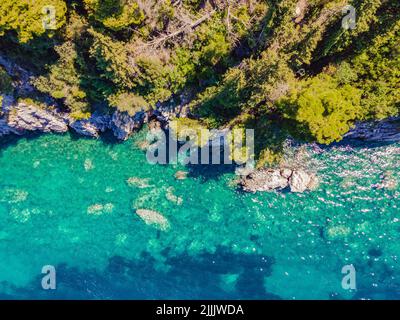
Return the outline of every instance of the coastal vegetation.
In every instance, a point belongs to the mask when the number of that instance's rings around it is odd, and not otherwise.
[[[36,90],[21,98],[39,99],[40,94],[48,95],[76,119],[87,119],[96,111],[106,113],[116,109],[132,116],[139,111],[152,109],[159,105],[184,104],[188,107],[190,119],[184,121],[185,126],[195,128],[251,128],[256,130],[256,155],[260,165],[278,160],[283,141],[288,137],[325,144],[340,140],[356,121],[385,118],[398,115],[400,106],[400,4],[396,1],[370,0],[160,0],[45,0],[3,0],[0,5],[0,52],[33,73],[32,84]],[[354,6],[356,14],[355,28],[344,28],[342,21],[350,14],[343,9],[348,5]],[[10,77],[0,68],[0,93],[4,95],[12,92]]]

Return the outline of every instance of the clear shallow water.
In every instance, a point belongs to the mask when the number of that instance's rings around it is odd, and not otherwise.
[[[333,147],[311,157],[309,165],[318,171],[321,182],[317,191],[301,194],[282,192],[246,194],[237,191],[232,183],[236,177],[229,167],[191,167],[187,180],[177,180],[174,176],[177,170],[188,170],[180,165],[156,166],[148,164],[144,153],[138,146],[145,136],[144,131],[127,142],[116,144],[87,139],[76,139],[68,135],[44,135],[32,138],[3,138],[0,157],[0,298],[82,298],[113,299],[121,298],[158,299],[271,299],[400,298],[400,221],[400,185],[380,189],[373,185],[381,182],[383,173],[399,183],[400,145],[373,146]],[[146,224],[135,213],[135,209],[155,209],[169,221],[169,228],[163,231]],[[57,290],[44,291],[41,287],[41,268],[45,265],[55,265],[57,272]],[[342,266],[353,263],[357,272],[357,291],[342,290]]]

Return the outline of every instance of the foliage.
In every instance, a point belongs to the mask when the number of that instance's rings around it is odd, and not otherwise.
[[[89,15],[95,19],[100,22],[106,27],[110,29],[115,31],[119,31],[128,27],[132,25],[136,25],[142,22],[144,18],[143,12],[140,9],[136,1],[126,0],[84,0],[85,6],[89,12]]]
[[[12,81],[11,77],[8,74],[1,66],[0,69],[0,93],[11,93],[12,89],[13,91]]]
[[[187,103],[181,96],[188,96],[191,100],[188,104],[193,119],[179,120],[179,130],[183,132],[189,128],[254,128],[256,132],[256,155],[260,165],[278,161],[281,155],[283,142],[289,136],[326,143],[340,140],[355,121],[381,118],[398,115],[400,106],[400,60],[399,47],[400,31],[399,2],[378,0],[251,0],[184,0],[180,1],[164,0],[45,0],[3,0],[0,5],[0,53],[24,65],[34,76],[33,84],[43,94],[47,94],[69,109],[76,118],[88,117],[92,111],[100,110],[98,106],[114,108],[131,114],[175,101]],[[349,4],[356,8],[356,29],[342,29],[343,7]],[[56,22],[54,30],[44,30],[42,9],[46,4],[56,7]],[[1,91],[12,91],[7,76],[0,70]],[[14,84],[18,83],[18,76],[13,76]]]
[[[306,136],[311,137],[320,143],[327,144],[332,142],[341,140],[343,134],[348,131],[353,121],[363,113],[360,104],[361,91],[347,84],[340,87],[333,78],[327,75],[322,75],[308,80],[301,84],[299,89],[293,91],[287,97],[283,98],[278,102],[278,106],[285,117],[295,121],[298,125],[297,128],[299,133],[304,133]]]
[[[147,102],[141,97],[135,95],[131,93],[122,93],[114,96],[110,96],[109,101],[111,106],[116,108],[121,112],[127,112],[129,115],[134,116],[136,112],[143,111],[147,111],[149,110],[149,106]]]
[[[170,129],[173,135],[176,136],[178,141],[184,142],[188,140],[192,141],[196,146],[203,147],[208,141],[209,137],[209,132],[203,124],[197,120],[188,118],[175,118],[170,124]]]
[[[41,91],[47,93],[55,99],[62,99],[66,107],[68,107],[76,117],[88,117],[89,107],[86,97],[86,93],[82,89],[80,85],[80,77],[75,65],[75,60],[77,59],[77,55],[74,44],[70,42],[65,42],[65,43],[55,48],[60,57],[57,63],[50,66],[48,75],[39,77],[33,81],[36,88]]]
[[[54,30],[61,28],[64,24],[66,20],[66,3],[61,0],[37,0],[33,1],[29,0],[2,0],[0,3],[0,36],[5,34],[8,31],[14,31],[16,34],[18,39],[21,43],[25,43],[37,36],[46,35],[51,36],[54,34]],[[55,22],[51,29],[45,29],[43,25],[43,21],[49,21],[44,10],[49,7],[53,7],[55,15]]]

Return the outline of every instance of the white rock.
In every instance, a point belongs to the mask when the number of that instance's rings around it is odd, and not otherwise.
[[[71,123],[70,126],[71,127],[79,134],[91,137],[95,137],[95,138],[99,137],[99,129],[88,120],[78,120]]]
[[[67,120],[63,118],[58,114],[50,110],[44,110],[32,105],[28,105],[23,103],[19,103],[18,105],[9,110],[7,122],[9,127],[11,127],[14,132],[18,134],[22,134],[26,131],[55,132],[60,133],[68,131]]]
[[[287,179],[289,179],[292,174],[293,170],[292,170],[288,168],[282,168],[280,171],[281,176]]]
[[[267,191],[275,189],[282,189],[288,186],[288,179],[282,176],[279,169],[262,169],[264,170],[255,171],[253,172],[241,181],[241,185],[245,191],[253,192],[260,191]]]
[[[311,175],[306,172],[302,170],[294,170],[289,180],[290,190],[293,192],[303,192],[308,189],[308,187],[311,182]]]

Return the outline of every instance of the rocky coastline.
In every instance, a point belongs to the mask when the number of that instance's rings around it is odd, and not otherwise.
[[[89,119],[75,120],[69,114],[50,107],[44,108],[22,102],[14,104],[2,109],[5,110],[0,118],[0,136],[11,134],[23,135],[29,132],[58,133],[64,133],[72,129],[78,134],[88,137],[98,138],[101,134],[107,130],[111,130],[117,140],[126,141],[132,133],[140,129],[149,119],[156,118],[161,122],[165,121],[164,117],[161,112],[156,110],[148,112],[139,112],[132,116],[125,112],[114,111],[112,114],[105,114],[93,113]]]
[[[400,141],[400,117],[393,117],[385,119],[378,121],[374,121],[358,122],[349,132],[344,135],[344,139],[354,139],[366,141],[385,142],[396,142]]]
[[[164,127],[168,127],[168,122],[173,116],[173,109],[155,110],[147,112],[139,112],[132,116],[124,112],[115,111],[110,114],[93,113],[89,119],[76,120],[71,117],[69,113],[63,112],[54,107],[43,107],[22,102],[17,103],[9,103],[5,108],[3,104],[3,112],[0,118],[0,137],[8,134],[23,135],[29,132],[58,133],[64,133],[71,130],[82,136],[97,138],[107,130],[111,131],[117,140],[124,141],[132,134],[152,119],[158,120]],[[299,167],[284,167],[282,168],[264,168],[252,172],[240,178],[239,187],[246,192],[261,192],[286,189],[292,192],[303,192],[315,189],[318,184],[318,179],[315,174]],[[400,118],[391,118],[380,121],[359,123],[345,135],[344,139],[354,139],[367,141],[392,142],[400,141]],[[12,97],[5,100],[12,101]]]
[[[117,140],[123,141],[128,139],[131,134],[140,129],[143,125],[153,119],[157,120],[163,128],[167,128],[170,120],[177,116],[187,116],[186,102],[178,106],[170,105],[159,105],[153,110],[146,112],[142,111],[132,115],[116,110],[108,114],[93,113],[90,118],[78,120],[71,117],[69,113],[62,111],[50,97],[45,97],[46,104],[38,106],[28,102],[16,102],[14,97],[34,92],[35,90],[30,84],[30,76],[29,72],[6,59],[0,53],[0,63],[11,76],[16,76],[20,79],[15,84],[14,95],[3,95],[0,117],[0,137],[8,134],[23,135],[29,132],[58,133],[64,133],[71,130],[82,136],[96,138],[109,129]],[[307,190],[312,190],[318,185],[318,180],[315,174],[298,167],[291,168],[285,167],[275,169],[267,168],[254,171],[241,178],[239,185],[244,191],[249,192],[280,190],[288,188],[292,192],[303,192]],[[391,142],[400,141],[400,117],[385,119],[381,121],[365,122],[358,123],[343,137],[347,139],[354,139],[368,141]]]

